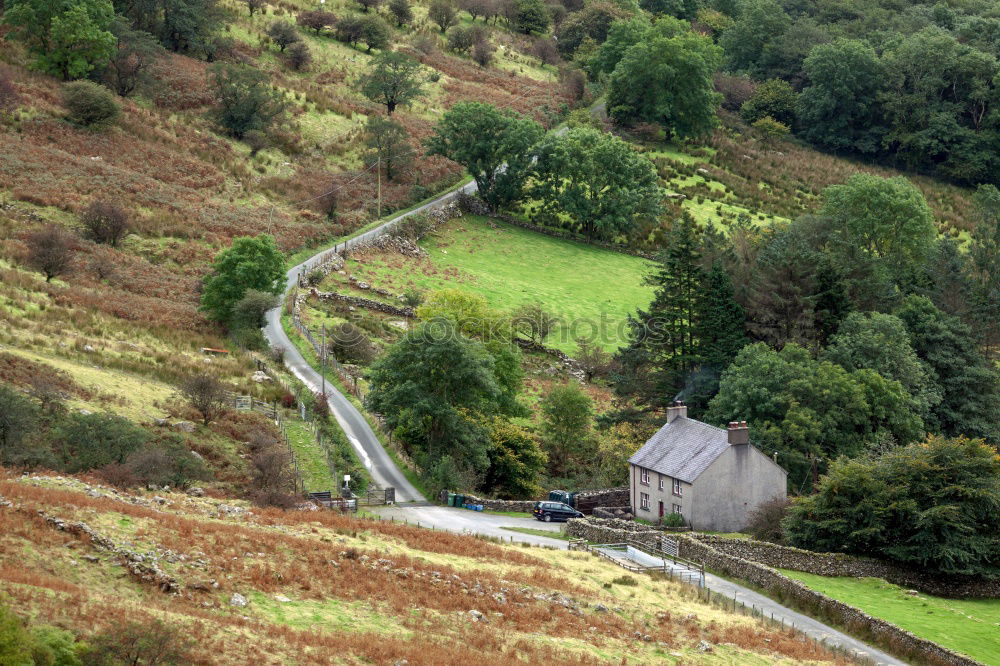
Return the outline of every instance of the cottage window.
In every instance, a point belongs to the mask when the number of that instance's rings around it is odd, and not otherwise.
[[[662,475],[659,475],[658,483],[658,487],[659,491],[663,491],[664,489],[664,479]]]
[[[646,469],[640,468],[640,482],[645,485],[649,485],[649,471]]]
[[[683,495],[681,481],[678,479],[674,479],[673,482],[672,494],[679,497]]]
[[[650,506],[650,501],[649,494],[645,493],[640,493],[640,509],[648,511]]]
[[[682,514],[682,506],[678,504],[672,504],[672,512],[676,514]]]

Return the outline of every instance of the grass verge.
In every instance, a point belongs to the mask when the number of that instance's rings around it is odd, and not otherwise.
[[[1000,664],[1000,599],[981,599],[971,600],[947,599],[909,591],[901,587],[877,578],[826,577],[792,570],[780,570],[788,577],[797,580],[830,597],[851,605],[873,616],[887,621],[918,636],[967,655],[986,664]]]
[[[561,540],[570,541],[571,537],[567,536],[562,530],[555,532],[539,529],[522,527],[504,526],[500,529],[529,535],[538,536]]]

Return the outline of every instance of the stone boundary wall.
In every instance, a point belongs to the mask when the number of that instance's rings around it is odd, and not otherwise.
[[[616,519],[629,520],[633,517],[630,506],[620,506],[616,507],[606,506],[600,506],[594,508],[591,515],[596,518],[609,519]]]
[[[564,367],[569,373],[585,384],[585,374],[579,362],[560,350],[542,345],[538,343],[515,336],[513,340],[515,344],[523,349],[545,354],[556,358]]]
[[[346,303],[353,306],[373,310],[400,317],[411,318],[415,316],[412,308],[401,306],[397,306],[361,297],[342,294],[335,292],[319,292],[313,289],[309,294],[321,300],[334,300]]]
[[[916,657],[935,666],[984,666],[981,663],[917,636],[881,619],[875,618],[860,610],[819,593],[767,566],[721,552],[702,540],[688,535],[674,535],[680,546],[679,555],[725,575],[745,581],[780,599],[791,598],[810,611],[811,615],[828,618],[855,634],[870,638],[881,645],[890,647],[894,653],[907,657]],[[636,529],[628,530],[626,521],[575,519],[568,522],[566,535],[599,543],[619,543],[631,539],[655,548],[662,533],[640,524],[631,523]]]
[[[630,498],[630,488],[626,486],[611,488],[580,491],[575,496],[577,501],[582,500],[589,502],[596,502],[601,506],[617,507],[620,506],[628,506]]]
[[[461,493],[466,497],[466,503],[483,505],[485,509],[493,511],[514,512],[531,512],[537,500],[505,500],[481,498],[477,496],[465,493]],[[447,500],[447,491],[442,491],[441,495],[439,499],[442,504],[446,504]]]
[[[957,598],[1000,598],[1000,580],[989,580],[980,577],[933,575],[894,563],[840,553],[819,553],[757,540],[735,539],[710,535],[692,535],[700,541],[725,554],[772,567],[790,569],[824,576],[869,577],[881,578],[895,584],[935,596]]]

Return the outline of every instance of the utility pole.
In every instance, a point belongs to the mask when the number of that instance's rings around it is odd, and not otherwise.
[[[321,362],[321,384],[322,386],[321,393],[325,400],[325,362],[327,350],[326,341],[326,337],[325,322],[322,325],[322,342],[320,358]]]
[[[381,165],[380,167],[381,159],[380,154],[377,158],[377,178],[378,186],[377,190],[378,194],[377,219],[381,219]]]

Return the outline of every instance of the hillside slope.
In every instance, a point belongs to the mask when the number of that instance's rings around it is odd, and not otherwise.
[[[65,477],[35,476],[0,480],[0,590],[19,613],[37,623],[55,624],[85,635],[119,627],[126,621],[168,620],[192,640],[189,664],[300,663],[444,664],[513,662],[608,663],[802,664],[836,661],[810,643],[698,602],[692,588],[643,577],[637,586],[614,565],[581,553],[502,546],[467,537],[320,512],[283,513],[176,493],[128,495]]]

